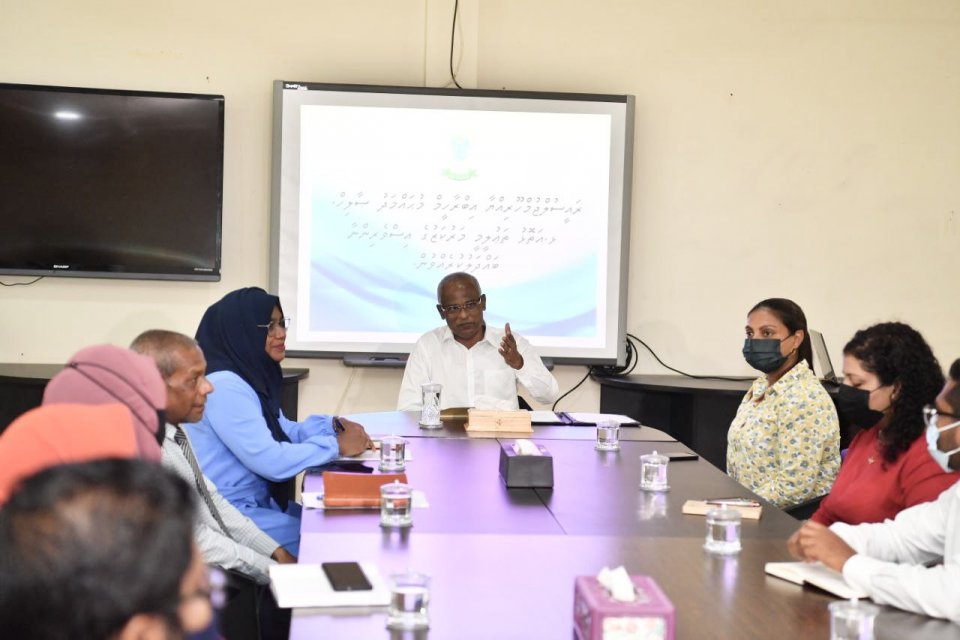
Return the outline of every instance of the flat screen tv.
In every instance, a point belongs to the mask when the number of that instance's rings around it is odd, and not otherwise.
[[[421,334],[444,323],[435,308],[437,283],[446,274],[462,270],[476,275],[487,298],[485,322],[501,327],[506,323],[530,340],[542,356],[566,363],[611,364],[624,361],[634,102],[633,96],[481,90],[454,90],[276,81],[274,95],[273,236],[272,283],[293,323],[287,337],[288,355],[401,360]]]
[[[214,95],[9,84],[0,84],[0,275],[26,275],[188,280],[220,280],[224,96]]]

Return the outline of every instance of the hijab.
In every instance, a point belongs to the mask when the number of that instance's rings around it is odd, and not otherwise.
[[[156,462],[160,460],[160,448],[165,428],[166,386],[152,358],[114,345],[101,345],[84,348],[72,356],[64,369],[50,380],[44,392],[43,405],[68,403],[94,405],[122,402],[133,416],[138,447],[145,459]]]
[[[231,292],[208,308],[201,320],[195,337],[207,360],[207,374],[223,371],[233,372],[253,388],[260,402],[261,412],[273,439],[279,442],[290,442],[289,438],[279,424],[282,383],[282,368],[266,352],[267,329],[261,326],[270,323],[274,307],[282,309],[279,298],[259,288],[249,287]],[[271,494],[284,510],[289,496],[286,482],[271,483]]]
[[[135,433],[143,429],[135,425],[130,410],[121,403],[94,406],[75,404],[46,405],[30,410],[14,420],[0,436],[0,505],[4,504],[20,481],[46,468],[66,463],[81,462],[104,458],[146,458]]]

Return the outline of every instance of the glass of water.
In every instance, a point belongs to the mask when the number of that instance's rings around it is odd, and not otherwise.
[[[387,472],[397,472],[405,470],[405,449],[407,441],[402,438],[393,435],[384,437],[380,441],[380,455],[379,470]]]
[[[409,485],[395,481],[395,482],[382,485],[380,489],[381,496],[380,509],[380,523],[382,527],[400,528],[412,526],[412,490]]]
[[[640,456],[641,468],[641,476],[640,489],[647,491],[665,491],[669,489],[668,478],[668,468],[669,458],[654,451],[653,453]]]
[[[620,449],[619,438],[620,424],[610,420],[599,420],[596,426],[596,442],[595,449],[599,451],[617,451]]]
[[[878,607],[872,604],[860,601],[855,598],[848,601],[831,602],[828,606],[830,613],[830,640],[874,640],[874,621],[879,611]]]
[[[708,552],[723,555],[737,554],[741,549],[740,533],[741,529],[741,513],[735,509],[724,505],[719,508],[709,509],[706,514],[706,537],[704,547]]]
[[[442,385],[438,383],[431,383],[421,384],[422,396],[422,402],[421,417],[419,423],[422,428],[431,429],[442,427],[440,416],[440,397]]]
[[[400,574],[391,575],[391,594],[388,612],[387,628],[398,629],[423,629],[429,626],[428,610],[430,577],[426,575],[412,571],[408,571]]]

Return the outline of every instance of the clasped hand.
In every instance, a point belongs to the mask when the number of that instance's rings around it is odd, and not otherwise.
[[[841,572],[846,561],[856,553],[843,539],[822,524],[814,521],[806,521],[787,541],[789,553],[796,558],[808,562],[820,562],[824,565],[836,571]]]

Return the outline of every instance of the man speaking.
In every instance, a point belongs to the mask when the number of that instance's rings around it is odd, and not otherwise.
[[[558,384],[529,343],[522,337],[512,333],[508,322],[503,331],[485,325],[483,314],[486,308],[486,299],[476,278],[469,274],[460,272],[445,276],[437,286],[438,312],[447,325],[428,332],[418,340],[407,362],[398,401],[398,410],[420,410],[422,400],[421,385],[430,381],[442,384],[441,409],[452,407],[471,407],[481,409],[518,410],[517,383],[522,384],[536,401],[546,404],[553,402],[559,394]]]

